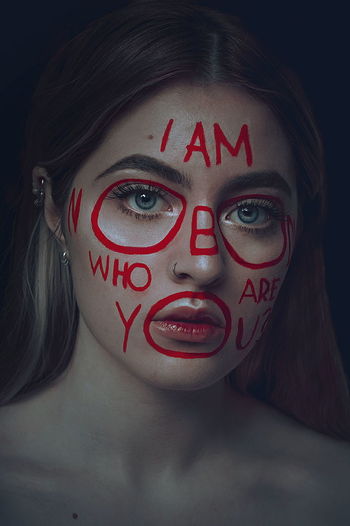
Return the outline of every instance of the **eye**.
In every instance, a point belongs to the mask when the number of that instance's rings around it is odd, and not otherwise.
[[[236,214],[240,221],[246,224],[264,224],[269,219],[269,215],[266,209],[258,206],[248,205],[243,205],[233,212],[233,217]]]
[[[148,219],[146,220],[156,219],[165,214],[173,212],[173,199],[168,193],[157,186],[149,184],[131,183],[126,183],[115,187],[107,197],[109,199],[116,199],[120,211],[137,219]]]
[[[283,211],[276,201],[267,199],[250,199],[235,203],[233,210],[226,214],[224,219],[226,224],[231,224],[243,230],[252,232],[257,231],[261,232],[273,225],[278,221],[283,220],[284,216]]]
[[[150,190],[140,190],[131,192],[127,198],[125,199],[125,203],[129,204],[130,207],[137,210],[138,209],[142,211],[156,211],[156,212],[169,209],[169,204],[158,194],[160,193]]]

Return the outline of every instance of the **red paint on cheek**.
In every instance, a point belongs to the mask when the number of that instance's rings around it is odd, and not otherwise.
[[[146,264],[137,262],[130,265],[128,262],[124,262],[122,271],[120,268],[120,263],[118,258],[115,258],[113,263],[112,280],[113,286],[118,286],[120,276],[122,279],[122,287],[125,289],[129,287],[133,290],[139,292],[144,291],[150,287],[152,280],[152,276],[150,268]],[[95,276],[98,270],[105,282],[107,280],[110,273],[110,256],[108,255],[103,259],[100,254],[94,263],[91,251],[89,251],[90,266],[94,276]],[[133,279],[133,273],[138,270],[142,271],[145,278],[145,284],[137,284]]]
[[[255,290],[254,285],[251,279],[247,279],[247,280],[242,293],[240,299],[238,303],[240,304],[244,298],[253,298],[254,302],[257,303],[257,299]]]
[[[265,317],[265,319],[261,327],[260,332],[259,338],[260,338],[266,329],[270,320],[272,312],[272,307],[270,307],[263,313],[263,317]]]
[[[186,200],[182,195],[162,184],[152,181],[152,185],[160,188],[176,198],[181,204],[181,208],[174,224],[159,242],[149,246],[127,246],[116,243],[105,234],[99,224],[99,219],[102,207],[107,197],[115,187],[127,182],[145,184],[145,179],[130,179],[130,178],[115,182],[106,188],[98,198],[91,214],[91,224],[92,230],[97,239],[107,248],[112,251],[127,254],[149,254],[158,252],[164,249],[174,239],[182,224],[186,210]],[[113,219],[117,221],[118,217],[115,212]],[[137,224],[132,227],[137,229]]]
[[[279,282],[282,280],[280,278],[276,278],[272,280],[271,291],[269,299],[269,301],[273,301],[275,299],[276,295],[277,294],[275,294],[279,286]]]
[[[186,291],[173,294],[160,300],[152,306],[147,314],[144,322],[143,329],[147,342],[158,352],[165,355],[177,358],[191,359],[198,358],[207,358],[216,354],[221,350],[226,343],[231,333],[232,321],[230,311],[225,302],[212,293],[206,292],[200,292]],[[194,298],[202,300],[209,300],[213,302],[220,308],[225,320],[225,328],[223,340],[214,350],[207,352],[185,352],[168,349],[156,343],[151,334],[151,322],[159,312],[171,303],[184,298]]]
[[[261,269],[277,265],[282,261],[286,253],[288,244],[288,235],[287,233],[288,215],[286,220],[281,220],[280,222],[282,238],[281,245],[281,250],[278,256],[271,260],[255,263],[245,260],[227,238],[224,234],[221,228],[220,231],[225,245],[230,255],[236,262],[245,267],[253,269]],[[223,210],[230,207],[236,202],[248,199],[264,199],[273,200],[279,203],[279,208],[283,211],[283,205],[280,199],[274,196],[263,194],[250,194],[247,195],[231,198],[224,202],[219,208],[217,212],[217,220],[220,226],[220,217]]]
[[[123,270],[119,270],[119,260],[115,258],[113,269],[113,285],[116,286],[118,285],[118,280],[119,276],[122,276],[122,285],[125,290],[129,286],[132,290],[137,291],[143,291],[147,289],[150,285],[152,280],[151,272],[148,266],[142,263],[134,263],[130,265],[125,261]],[[145,270],[147,276],[146,281],[144,285],[137,285],[133,283],[132,276],[133,271],[137,269],[137,268]]]
[[[108,277],[109,271],[110,258],[108,254],[105,259],[105,263],[103,265],[103,261],[101,255],[99,255],[95,263],[93,262],[92,255],[91,251],[89,249],[89,255],[90,265],[94,276],[95,276],[98,269],[99,269],[101,275],[104,281],[106,281]]]
[[[276,297],[276,293],[282,278],[275,278],[271,280],[264,278],[260,278],[259,284],[255,288],[254,283],[251,279],[247,279],[240,298],[239,305],[245,299],[252,298],[254,302],[258,304],[263,301],[273,301]]]
[[[141,308],[141,304],[137,305],[127,320],[123,313],[123,312],[120,305],[118,301],[116,301],[115,304],[118,311],[120,317],[125,329],[123,343],[123,352],[126,352],[127,348],[128,340],[130,329],[135,319]]]
[[[262,318],[263,321],[259,331],[257,332],[259,333],[257,339],[256,337],[255,343],[259,342],[268,325],[271,318],[272,311],[272,307],[270,307],[263,313]]]
[[[200,152],[203,156],[207,167],[211,166],[209,155],[207,150],[205,137],[204,130],[202,122],[197,122],[191,139],[189,144],[186,146],[187,152],[183,160],[184,162],[188,162],[192,156],[193,152]],[[196,144],[197,140],[199,141],[199,144]]]
[[[270,284],[269,280],[265,278],[261,278],[260,281],[259,293],[258,302],[259,303],[262,301],[268,301],[268,298],[266,297],[270,289]]]
[[[71,220],[72,220],[74,232],[76,233],[77,229],[78,222],[81,204],[82,196],[82,190],[81,188],[79,192],[77,198],[76,197],[76,190],[74,187],[70,198],[68,210],[68,230],[71,235]]]
[[[214,134],[216,149],[216,165],[221,164],[221,147],[222,145],[227,149],[231,156],[236,157],[239,153],[242,146],[244,147],[246,156],[246,162],[248,166],[251,166],[253,162],[252,150],[250,142],[249,133],[247,124],[243,124],[241,128],[240,133],[235,145],[233,146],[227,139],[218,123],[214,123]]]
[[[196,206],[193,211],[192,218],[191,232],[190,245],[190,251],[192,255],[212,255],[218,253],[218,248],[216,236],[214,231],[215,219],[213,211],[209,207],[205,206]],[[197,245],[199,235],[200,236],[207,236],[211,237],[213,242],[211,247],[202,248]],[[206,228],[200,228],[198,225],[198,214],[206,215],[205,222],[208,222],[210,226]]]
[[[236,338],[236,345],[238,350],[243,350],[247,348],[252,342],[257,330],[260,319],[260,315],[258,315],[256,321],[254,328],[251,334],[249,339],[248,340],[247,339],[245,344],[243,344],[244,330],[244,320],[241,316],[238,321],[238,328]]]

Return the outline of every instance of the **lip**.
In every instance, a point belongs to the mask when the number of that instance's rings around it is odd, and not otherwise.
[[[161,336],[174,340],[192,343],[210,343],[215,341],[219,338],[223,338],[224,328],[224,323],[218,315],[210,309],[206,308],[193,308],[186,306],[178,306],[180,307],[169,309],[165,309],[156,315],[153,319],[151,323],[152,328]]]

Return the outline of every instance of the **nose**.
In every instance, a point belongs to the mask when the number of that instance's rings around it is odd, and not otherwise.
[[[203,289],[212,288],[217,285],[222,281],[224,273],[224,266],[221,256],[216,255],[200,256],[184,255],[182,254],[170,267],[171,279],[178,283],[191,283],[196,287],[194,288]]]
[[[217,285],[223,280],[225,272],[224,246],[218,231],[213,213],[208,207],[202,206],[196,206],[193,211],[191,220],[191,224],[183,224],[177,239],[174,243],[173,249],[169,263],[169,271],[171,279],[177,283],[181,283],[192,284],[192,287],[200,289],[212,288]]]

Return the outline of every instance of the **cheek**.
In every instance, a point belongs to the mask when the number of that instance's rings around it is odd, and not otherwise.
[[[225,208],[231,207],[239,201],[255,199],[266,200],[271,203],[275,203],[283,217],[277,221],[275,219],[267,228],[254,230],[248,230],[249,224],[244,228],[238,229],[232,227],[229,222],[224,222],[220,224],[220,230],[225,247],[233,260],[244,268],[249,268],[253,270],[269,269],[281,264],[289,265],[294,243],[295,229],[295,222],[292,217],[284,212],[284,207],[282,201],[275,196],[264,194],[249,194],[230,199],[224,203],[218,213],[218,218]]]
[[[103,246],[115,252],[123,254],[153,254],[161,251],[172,241],[181,227],[186,209],[186,202],[183,196],[162,184],[153,182],[152,184],[159,191],[165,191],[176,204],[174,214],[163,214],[161,221],[151,221],[143,219],[131,212],[130,208],[125,208],[121,203],[117,204],[117,198],[111,199],[116,186],[120,187],[124,184],[145,184],[144,180],[127,178],[120,180],[107,187],[101,194],[93,207],[91,214],[91,226],[93,233]]]
[[[289,266],[295,242],[295,222],[290,216],[286,216],[285,221],[276,225],[276,230],[273,236],[259,239],[253,238],[250,234],[238,236],[233,240],[223,236],[224,242],[231,259],[232,276],[231,281],[234,291],[232,297],[234,323],[233,324],[233,347],[238,355],[244,358],[261,338],[268,326],[274,304],[281,288]]]
[[[108,349],[115,353],[116,341],[125,353],[126,351],[131,327],[139,321],[139,315],[152,287],[154,271],[152,269],[153,265],[141,260],[143,256],[122,254],[110,251],[105,247],[94,233],[91,222],[93,206],[84,201],[83,190],[74,188],[72,192],[66,212],[67,236],[67,241],[71,257],[71,268],[75,293],[80,312],[90,330],[99,341]]]
[[[235,324],[234,345],[237,352],[245,351],[249,352],[260,339],[267,328],[274,304],[278,295],[286,273],[286,269],[279,266],[274,269],[270,269],[267,271],[259,271],[259,273],[244,273],[246,277],[241,282],[241,287],[236,290],[234,311],[236,311]]]
[[[96,234],[91,221],[96,204],[85,204],[82,189],[74,188],[67,208],[68,244],[72,257],[72,272],[75,291],[79,308],[91,331],[102,344],[113,353],[127,352],[129,340],[142,349],[146,345],[161,354],[181,358],[207,358],[223,351],[232,363],[239,363],[261,337],[268,324],[272,309],[287,270],[292,250],[293,238],[288,222],[273,242],[273,250],[267,241],[261,247],[258,242],[251,243],[259,260],[252,261],[252,252],[243,254],[244,243],[223,237],[227,253],[228,274],[225,280],[225,288],[218,295],[202,293],[201,299],[211,301],[222,311],[226,323],[224,336],[201,352],[191,353],[175,344],[170,347],[154,337],[147,321],[154,306],[161,302],[173,300],[174,283],[169,295],[165,299],[161,285],[165,263],[157,254],[150,255],[120,253],[109,250]],[[218,246],[202,248],[198,240],[203,233],[214,240],[214,216],[212,212],[208,220],[208,210],[197,206],[193,215],[191,240],[195,238],[194,248],[201,253],[216,255]],[[123,228],[111,228],[107,208],[101,215],[99,225],[105,223],[105,232],[113,242],[122,240]],[[199,220],[204,212],[209,223],[202,228]],[[123,244],[130,242],[130,238],[126,235]],[[144,234],[140,238],[144,244],[146,239]],[[136,228],[135,235],[140,235]],[[190,242],[191,254],[193,248]]]
[[[154,270],[152,266],[131,256],[119,255],[109,252],[93,240],[89,243],[85,241],[75,245],[75,252],[72,261],[72,273],[76,297],[80,312],[89,328],[97,340],[113,353],[121,350],[126,353],[131,329],[135,344],[135,333],[139,336],[142,325],[141,321],[147,304],[152,294]]]

